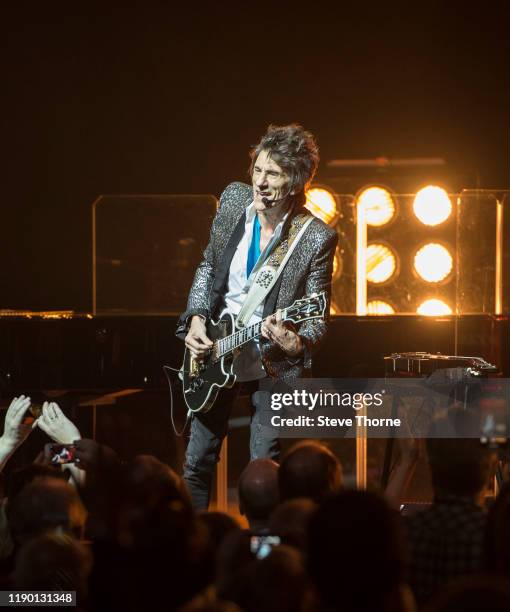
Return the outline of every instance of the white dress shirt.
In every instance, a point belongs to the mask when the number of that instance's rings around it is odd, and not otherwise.
[[[247,266],[248,252],[251,244],[253,233],[253,226],[256,213],[253,201],[246,209],[246,218],[244,234],[238,245],[231,262],[229,273],[227,292],[225,296],[225,307],[222,314],[229,312],[235,316],[239,313],[248,293],[249,288],[247,274]],[[258,339],[247,343],[234,359],[233,369],[238,381],[259,380],[267,375],[264,368],[260,356]],[[284,222],[288,215],[288,211],[275,229],[272,236],[267,245],[260,255],[260,260],[265,261],[280,236]],[[255,310],[247,325],[251,325],[261,321],[264,305],[262,301]]]

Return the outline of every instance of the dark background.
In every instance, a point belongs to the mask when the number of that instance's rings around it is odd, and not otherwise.
[[[3,89],[1,115],[3,148],[1,297],[0,308],[63,309],[88,310],[91,306],[91,202],[101,193],[219,193],[230,180],[246,180],[247,152],[270,123],[299,122],[316,134],[323,158],[442,156],[452,168],[469,174],[481,187],[510,187],[510,44],[508,35],[509,11],[502,3],[476,3],[473,7],[451,2],[330,4],[287,2],[195,2],[146,2],[121,7],[115,3],[22,3],[3,11]]]

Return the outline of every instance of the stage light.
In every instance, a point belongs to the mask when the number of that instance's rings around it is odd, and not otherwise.
[[[445,246],[437,243],[428,243],[420,248],[416,253],[414,259],[414,268],[417,274],[424,280],[431,283],[437,283],[443,281],[451,273],[453,266],[453,260],[451,254]]]
[[[428,316],[437,316],[448,315],[452,314],[452,310],[448,304],[443,301],[439,299],[432,298],[425,301],[418,307],[417,312],[418,314]]]
[[[372,283],[377,284],[383,283],[387,281],[395,274],[397,265],[396,256],[390,247],[381,243],[372,243],[367,246],[366,253],[366,260],[367,280]]]
[[[366,215],[366,221],[368,226],[379,227],[385,225],[391,221],[395,214],[395,203],[391,194],[388,190],[382,187],[373,186],[364,189],[357,195],[357,205],[365,205]]]
[[[367,305],[367,315],[391,315],[396,313],[392,305],[382,300],[370,300]]]
[[[452,209],[452,205],[449,196],[445,190],[437,186],[430,185],[420,190],[416,195],[413,204],[413,210],[417,218],[424,224],[430,226],[435,226],[441,224],[451,215]]]
[[[306,191],[306,201],[305,206],[312,214],[320,219],[328,225],[334,225],[338,219],[339,212],[336,200],[332,192],[322,187],[314,187]]]

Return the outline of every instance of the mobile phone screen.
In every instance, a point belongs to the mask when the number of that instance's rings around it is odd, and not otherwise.
[[[50,448],[51,463],[55,465],[60,465],[70,463],[74,461],[74,458],[76,449],[73,444],[53,444]]]
[[[250,539],[250,549],[251,553],[255,555],[258,559],[262,559],[268,556],[274,546],[278,546],[281,542],[280,537],[273,535],[253,535]]]

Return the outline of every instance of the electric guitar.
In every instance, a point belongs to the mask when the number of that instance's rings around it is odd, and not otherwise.
[[[189,349],[185,348],[183,364],[179,376],[182,380],[185,402],[190,412],[206,412],[211,409],[221,388],[231,388],[235,384],[236,376],[233,372],[234,352],[241,348],[246,343],[260,336],[262,321],[240,329],[236,329],[235,318],[229,312],[216,322],[212,321],[207,324],[207,335],[213,341],[213,345],[209,353],[204,359],[199,361],[192,357]],[[282,320],[298,324],[314,318],[323,318],[327,305],[326,294],[323,290],[320,294],[315,294],[295,301],[291,306],[282,310]]]

